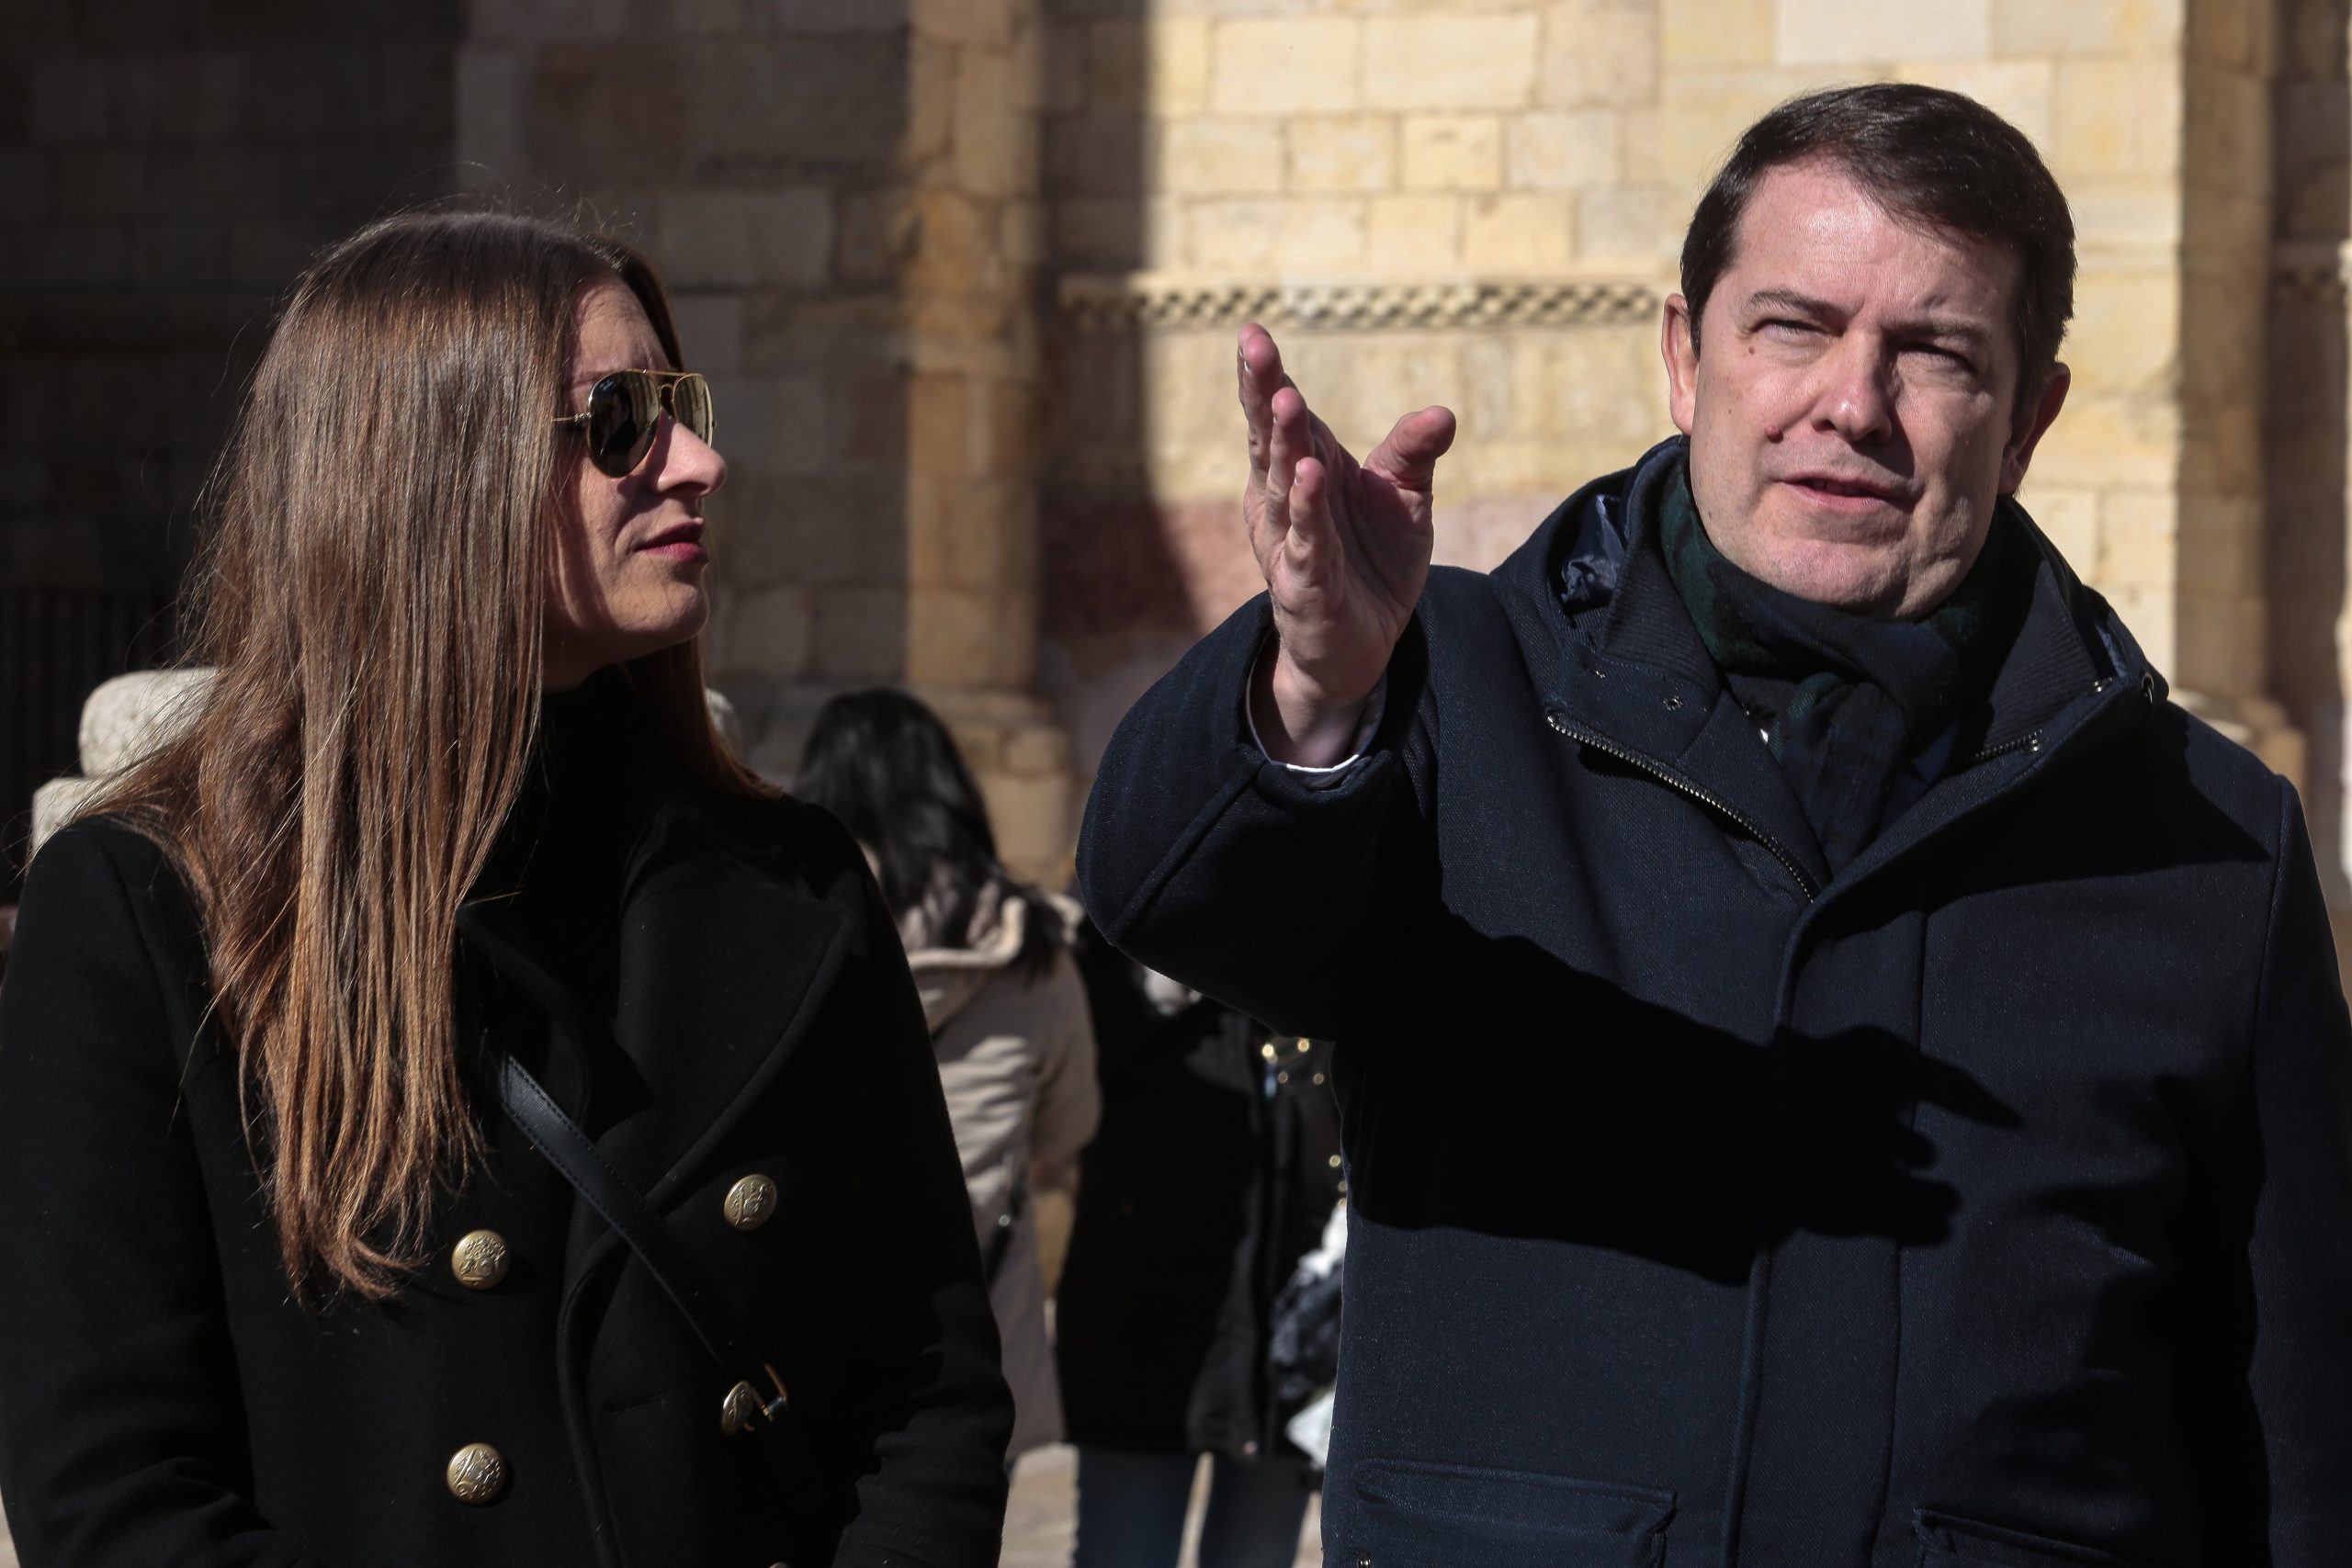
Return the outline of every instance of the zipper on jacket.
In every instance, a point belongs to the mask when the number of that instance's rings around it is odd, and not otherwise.
[[[1982,750],[1972,759],[1971,766],[2018,750],[2039,751],[2042,738],[2041,730],[2035,730],[1998,745]]]
[[[1796,881],[1808,904],[1815,901],[1819,889],[1801,862],[1755,819],[1718,795],[1583,727],[1571,724],[1556,707],[1546,705],[1544,715],[1547,725],[1559,734],[1633,767],[1731,821],[1774,856]]]

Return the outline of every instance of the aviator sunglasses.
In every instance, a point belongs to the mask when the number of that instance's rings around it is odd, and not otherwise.
[[[556,425],[580,427],[586,436],[590,459],[600,471],[613,478],[626,477],[642,463],[655,442],[661,416],[665,411],[706,445],[712,441],[715,428],[711,394],[707,380],[696,373],[631,368],[615,371],[597,381],[590,392],[585,412],[554,419]]]

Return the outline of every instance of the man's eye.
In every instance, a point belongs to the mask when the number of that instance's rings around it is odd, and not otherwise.
[[[1782,337],[1811,336],[1819,330],[1810,323],[1788,319],[1771,319],[1761,323],[1759,330]]]
[[[1964,371],[1973,371],[1973,363],[1959,350],[1930,343],[1919,343],[1906,345],[1903,351],[1905,355],[1924,357],[1939,362],[1946,367]]]

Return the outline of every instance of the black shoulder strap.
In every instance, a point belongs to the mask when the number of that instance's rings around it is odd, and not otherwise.
[[[777,1389],[767,1413],[779,1417],[785,1402],[780,1382],[749,1344],[698,1269],[649,1203],[623,1180],[537,1079],[511,1054],[502,1055],[498,1072],[499,1095],[508,1114],[555,1168],[628,1244],[677,1308],[721,1371],[761,1389],[763,1374]]]

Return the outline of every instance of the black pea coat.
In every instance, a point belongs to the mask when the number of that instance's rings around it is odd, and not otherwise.
[[[1271,1307],[1300,1256],[1317,1243],[1341,1188],[1337,1108],[1328,1079],[1329,1045],[1274,1037],[1262,1026],[1207,998],[1163,1015],[1145,998],[1134,964],[1095,940],[1080,949],[1095,1024],[1104,1115],[1083,1156],[1073,1232],[1057,1300],[1056,1350],[1069,1440],[1130,1451],[1221,1454],[1239,1459],[1289,1450],[1267,1365]]]
[[[1389,671],[1386,716],[1368,758],[1329,788],[1272,764],[1247,739],[1244,680],[1269,626],[1261,599],[1201,644],[1130,713],[1100,769],[1079,858],[1084,897],[1105,934],[1146,962],[1293,1032],[1333,1036],[1351,1179],[1351,1235],[1325,1551],[1343,1563],[1752,1568],[2342,1568],[2352,1556],[2352,1040],[2310,847],[2291,786],[2175,705],[2119,621],[2041,539],[2033,604],[1957,763],[1836,879],[1827,875],[1786,781],[1706,658],[1649,534],[1671,446],[1576,495],[1494,574],[1435,570]]]
[[[343,1568],[597,1563],[605,1568],[761,1568],[775,1562],[981,1568],[997,1561],[1011,1410],[935,1066],[900,947],[854,842],[813,807],[719,798],[673,777],[582,843],[564,824],[529,847],[519,886],[468,905],[460,991],[469,1020],[535,1067],[594,1135],[602,1156],[648,1198],[786,1380],[810,1457],[797,1465],[768,1434],[723,1435],[720,1400],[739,1374],[717,1368],[644,1269],[482,1096],[489,1156],[438,1215],[428,1266],[380,1306],[345,1298],[312,1312],[291,1301],[243,1138],[231,1055],[208,1016],[203,947],[188,894],[153,844],[106,819],[67,828],[31,868],[19,941],[0,1001],[0,1483],[25,1568],[242,1564]],[[486,1506],[458,1502],[444,1480],[452,1454],[476,1441],[500,1451],[508,1481]],[[451,1245],[484,1227],[506,1239],[514,1262],[495,1289],[470,1290],[452,1277]],[[572,1039],[528,1000],[549,983],[573,991],[609,1034]],[[757,1173],[778,1190],[771,1220],[742,1231],[722,1213],[731,1185]],[[607,866],[607,875],[566,882],[567,863]]]

